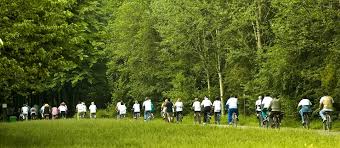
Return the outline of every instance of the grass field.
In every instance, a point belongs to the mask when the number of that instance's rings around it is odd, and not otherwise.
[[[327,132],[319,130],[306,130],[299,128],[282,128],[278,130],[270,129],[262,129],[255,127],[241,127],[235,128],[224,126],[211,126],[193,125],[191,120],[185,120],[188,122],[181,124],[173,124],[165,123],[160,120],[156,120],[146,123],[141,120],[136,121],[128,119],[124,120],[106,119],[99,119],[93,120],[87,119],[79,120],[70,119],[66,120],[33,121],[12,123],[0,123],[0,148],[13,147],[295,147],[320,147],[324,148],[328,147],[333,148],[340,147],[340,136],[339,132]]]

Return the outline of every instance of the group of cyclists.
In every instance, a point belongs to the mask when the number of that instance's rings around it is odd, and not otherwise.
[[[68,111],[68,108],[65,102],[61,102],[59,106],[51,106],[47,103],[43,104],[38,110],[39,106],[38,105],[34,105],[30,107],[26,104],[25,104],[20,108],[20,112],[19,119],[22,120],[28,120],[29,118],[33,120],[40,118],[43,119],[56,119],[61,118],[65,119],[67,115]],[[96,118],[96,115],[97,107],[94,102],[91,102],[91,106],[90,104],[88,108],[87,107],[85,103],[80,101],[76,106],[76,115],[77,119],[84,118],[85,118],[87,111],[87,109],[89,109],[89,117],[92,118]]]
[[[27,105],[29,104],[25,104],[21,107],[20,112],[19,119],[22,120],[28,120],[30,117],[33,121],[34,120],[40,117],[39,116],[43,119],[55,119],[59,117],[64,118],[66,118],[66,114],[68,109],[66,104],[64,103],[66,102],[61,102],[61,103],[58,107],[56,106],[51,106],[47,103],[43,104],[39,109],[39,106],[38,105],[34,105],[31,107]]]
[[[198,98],[195,98],[191,106],[194,114],[194,124],[201,124],[201,116],[203,116],[203,124],[209,124],[212,116],[214,116],[215,124],[221,124],[221,117],[222,111],[227,111],[227,124],[233,124],[234,120],[238,121],[238,100],[237,96],[232,96],[223,104],[220,97],[216,97],[213,103],[206,95],[201,102]],[[264,95],[263,97],[259,96],[255,103],[255,109],[257,117],[259,121],[259,126],[268,125],[270,122],[273,126],[274,121],[278,122],[276,124],[280,125],[283,118],[283,113],[281,109],[281,102],[279,98],[275,96]],[[29,107],[26,103],[21,109],[20,119],[24,120],[28,120],[29,115],[32,119],[36,119],[40,113],[42,119],[48,119],[50,118],[55,119],[59,117],[66,118],[66,114],[68,110],[64,101],[58,107],[54,106],[52,107],[48,104],[44,104],[38,112],[37,106]],[[178,123],[182,122],[183,118],[183,114],[184,104],[179,97],[174,104],[169,98],[164,100],[161,106],[161,115],[165,122],[172,122],[176,121]],[[144,122],[154,118],[155,108],[149,97],[146,97],[142,105],[136,100],[131,109],[133,112],[133,118],[137,119],[141,117],[141,110],[144,109]],[[319,106],[320,110],[319,114],[321,117],[323,122],[326,122],[327,118],[325,113],[333,111],[333,105],[334,101],[331,96],[322,96],[319,102]],[[307,97],[303,97],[298,104],[297,108],[301,118],[302,125],[305,125],[307,120],[305,115],[312,112],[312,103]],[[116,106],[117,118],[125,118],[127,111],[127,107],[123,101],[119,101]],[[79,102],[76,107],[77,114],[77,118],[84,118],[87,108],[84,102]],[[96,112],[97,108],[93,101],[89,107],[91,118],[96,118]],[[225,110],[222,110],[222,105],[225,105]]]
[[[238,100],[237,96],[233,96],[227,99],[225,104],[222,103],[220,97],[216,97],[213,103],[208,97],[204,97],[201,102],[197,97],[192,104],[191,108],[194,114],[194,124],[201,124],[201,118],[203,115],[203,124],[209,124],[212,116],[214,116],[215,124],[221,124],[222,105],[225,105],[225,110],[227,113],[227,125],[233,124],[233,116],[236,115],[235,118],[238,122]],[[262,126],[270,124],[273,128],[275,120],[276,126],[280,125],[283,118],[284,113],[282,112],[281,103],[280,99],[276,96],[272,97],[268,95],[259,96],[255,103],[255,108],[257,117],[259,120],[259,126]],[[165,122],[172,122],[176,121],[178,123],[182,122],[183,116],[184,103],[182,101],[179,97],[174,104],[168,97],[161,105],[161,115]],[[144,109],[144,120],[147,121],[153,118],[154,108],[153,104],[150,99],[151,98],[146,97],[144,102],[143,102],[142,106],[136,101],[132,108],[134,118],[137,119],[140,117],[141,108]],[[331,96],[322,96],[319,103],[320,111],[319,113],[324,123],[326,120],[325,112],[329,112],[333,111],[333,105],[334,101]],[[304,114],[312,112],[312,104],[310,100],[305,97],[298,103],[297,108],[300,109],[299,113],[301,117],[302,124],[305,124],[305,118]],[[119,108],[121,102],[117,103],[117,108]],[[116,111],[119,112],[119,109]]]

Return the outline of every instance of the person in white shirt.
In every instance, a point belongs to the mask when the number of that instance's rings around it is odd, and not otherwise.
[[[119,119],[120,118],[119,109],[118,109],[121,104],[121,102],[123,102],[121,99],[118,103],[117,101],[116,108],[115,107],[116,111],[117,119]]]
[[[87,108],[85,102],[82,102],[82,107],[81,105],[82,109],[82,115],[81,113],[82,116],[80,117],[85,118],[87,112]]]
[[[270,106],[273,99],[273,98],[267,95],[263,98],[263,99],[261,103],[262,108],[261,115],[262,113],[262,118],[265,120],[267,120],[268,111]]]
[[[261,127],[262,116],[261,115],[261,110],[262,96],[260,96],[259,96],[257,101],[256,99],[255,105],[255,109],[257,118],[259,121],[259,126]]]
[[[84,117],[83,116],[84,111],[82,110],[84,109],[83,106],[82,102],[80,102],[76,105],[77,115],[77,119]]]
[[[67,111],[67,107],[65,103],[66,102],[62,102],[58,108],[58,109],[60,113],[61,118],[65,119],[66,117]]]
[[[209,98],[205,96],[203,102],[202,100],[201,106],[203,106],[204,116],[204,124],[206,124],[210,122],[210,115],[212,103],[209,99]]]
[[[37,109],[33,106],[30,110],[31,119],[34,120],[36,119],[37,115]]]
[[[197,121],[200,125],[201,121],[201,104],[198,100],[198,98],[195,98],[195,100],[192,106],[192,107],[194,111],[194,122],[196,125]]]
[[[28,120],[29,108],[27,104],[24,104],[22,108],[21,109],[23,117],[23,120]]]
[[[132,107],[133,111],[133,118],[136,119],[140,118],[140,105],[136,99],[134,106],[133,104],[133,109]]]
[[[121,102],[121,105],[118,107],[120,119],[121,119],[125,117],[127,108],[125,104],[123,103],[125,102]]]
[[[44,118],[44,112],[45,104],[41,106],[40,110],[41,118]]]
[[[168,101],[169,100],[165,99],[161,106],[161,116],[164,118],[162,119],[166,121],[166,111],[167,107],[166,109],[166,104]]]
[[[147,98],[146,96],[144,103],[143,101],[143,105],[142,105],[144,109],[144,121],[146,121],[150,120],[151,116],[151,109],[152,111],[151,101],[148,96]]]
[[[94,102],[91,102],[91,105],[89,106],[90,114],[90,118],[94,119],[93,118],[95,119],[96,117],[96,112],[97,108]]]
[[[183,113],[183,107],[184,107],[183,103],[179,97],[176,102],[174,108],[175,106],[176,115],[176,119],[177,123],[182,122],[183,116],[182,111]]]
[[[226,107],[228,110],[228,124],[231,124],[232,120],[232,117],[233,113],[236,113],[237,117],[237,121],[238,119],[238,115],[239,117],[238,110],[238,106],[237,108],[238,102],[238,100],[236,96],[234,98],[233,96],[229,98],[226,103]]]
[[[215,124],[220,124],[221,111],[222,105],[220,99],[220,97],[216,97],[215,101],[213,103],[213,107],[215,120]]]
[[[299,114],[300,114],[302,120],[302,124],[306,123],[305,122],[303,115],[304,113],[308,113],[311,112],[311,108],[312,104],[309,99],[306,98],[306,97],[302,97],[305,99],[300,100],[299,104],[298,104],[297,108],[298,110],[300,106],[302,108],[299,110]]]

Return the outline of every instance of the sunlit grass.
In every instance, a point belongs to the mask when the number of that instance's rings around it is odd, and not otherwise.
[[[166,123],[160,120],[156,120],[146,123],[141,120],[136,121],[128,119],[124,120],[105,119],[89,120],[91,119],[77,120],[69,119],[71,120],[39,121],[33,121],[13,123],[0,123],[0,148],[9,147],[229,147],[233,146],[240,147],[334,147],[340,147],[340,135],[336,132],[326,132],[318,130],[311,130],[284,128],[279,130],[242,127],[238,128],[234,128],[225,126],[211,126],[193,125],[190,119],[186,119],[183,124],[172,124]]]

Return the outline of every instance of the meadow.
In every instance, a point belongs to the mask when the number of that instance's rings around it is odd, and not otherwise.
[[[185,119],[183,124],[167,123],[159,119],[146,123],[141,120],[126,119],[122,120],[110,119],[94,119],[96,120],[86,119],[79,120],[71,119],[64,120],[43,120],[9,123],[0,123],[0,148],[15,147],[314,147],[331,148],[340,147],[340,136],[339,131],[328,132],[320,130],[308,130],[300,128],[289,128],[283,127],[280,129],[265,129],[256,127],[256,124],[247,126],[242,126],[247,120],[240,122],[241,126],[235,128],[224,125],[219,126],[211,125],[206,126],[193,124],[191,119]]]

